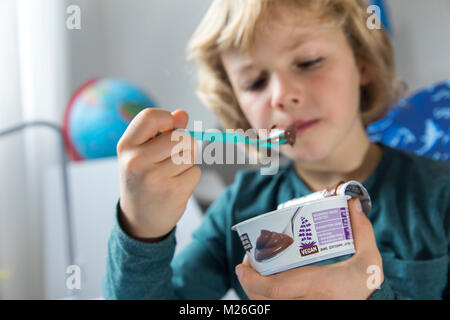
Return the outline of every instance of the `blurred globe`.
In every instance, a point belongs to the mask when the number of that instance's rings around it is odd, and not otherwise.
[[[75,92],[70,101],[67,107],[64,119],[63,130],[69,155],[73,160],[92,159],[116,156],[116,145],[132,119],[142,110],[148,107],[156,107],[156,104],[140,89],[134,85],[123,80],[106,78],[104,79],[94,79],[88,82]]]

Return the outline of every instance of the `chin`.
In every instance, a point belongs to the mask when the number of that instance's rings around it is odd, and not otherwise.
[[[281,149],[282,153],[289,158],[296,162],[317,162],[322,160],[328,157],[332,150],[326,146],[321,146],[317,143],[313,144],[298,144],[296,143],[293,147],[287,146]]]

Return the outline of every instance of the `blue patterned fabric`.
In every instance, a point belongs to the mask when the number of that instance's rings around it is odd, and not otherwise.
[[[439,160],[450,161],[450,79],[448,80],[428,87],[410,96],[399,101],[390,111],[386,117],[372,124],[367,128],[367,132],[372,141],[379,142],[395,148],[400,149]]]

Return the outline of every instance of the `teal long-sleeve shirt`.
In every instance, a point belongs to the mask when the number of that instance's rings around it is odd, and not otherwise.
[[[176,241],[174,228],[165,239],[157,243],[144,243],[131,238],[123,231],[117,218],[119,206],[116,211],[116,222],[109,239],[106,272],[103,284],[103,294],[106,299],[219,299],[232,287],[241,299],[248,299],[235,274],[235,266],[242,262],[245,253],[237,233],[230,229],[234,224],[276,209],[277,204],[311,193],[297,174],[292,161],[280,168],[276,175],[261,175],[259,170],[241,170],[236,176],[235,180],[208,209],[198,230],[194,232],[192,242],[182,251],[174,257]],[[363,184],[371,196],[374,205],[368,216],[373,226],[378,248],[382,256],[385,280],[369,299],[450,299],[449,273],[450,229],[450,163],[435,161],[383,146],[383,156],[376,169]],[[333,263],[349,256],[329,260],[323,263]]]

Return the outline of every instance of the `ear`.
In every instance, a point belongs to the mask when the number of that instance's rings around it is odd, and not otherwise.
[[[360,76],[360,85],[363,86],[364,86],[370,83],[371,80],[368,72],[367,69],[366,65],[362,63],[358,63],[358,68]]]

